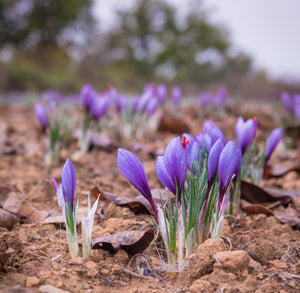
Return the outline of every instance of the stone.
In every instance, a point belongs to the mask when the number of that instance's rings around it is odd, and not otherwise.
[[[238,250],[234,251],[229,251],[217,252],[215,255],[217,259],[220,263],[222,267],[222,269],[228,272],[233,272],[244,269],[244,268],[248,267],[250,259],[248,253],[243,250]]]
[[[193,283],[189,289],[191,293],[214,292],[215,290],[214,286],[209,282],[206,280],[198,279]]]
[[[29,288],[35,287],[39,285],[40,281],[37,277],[33,276],[34,277],[28,277],[26,281],[26,287]]]

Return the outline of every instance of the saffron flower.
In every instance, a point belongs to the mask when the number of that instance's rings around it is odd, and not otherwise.
[[[159,84],[157,87],[156,91],[156,95],[158,99],[160,104],[164,104],[166,100],[167,96],[167,87],[163,84]]]
[[[265,150],[265,164],[267,163],[275,149],[282,137],[282,129],[280,128],[275,128],[270,134],[267,140]]]
[[[35,115],[40,124],[42,128],[43,132],[45,132],[48,127],[48,118],[46,108],[44,104],[42,103],[36,103],[35,105],[34,112],[35,110]]]
[[[293,111],[294,106],[293,101],[290,95],[286,92],[282,92],[280,96],[281,102],[284,107],[285,108],[287,112],[292,113]]]
[[[212,185],[215,178],[218,167],[219,158],[222,151],[224,147],[224,145],[221,139],[218,139],[217,141],[212,147],[209,153],[208,158],[207,164],[208,178],[208,191],[211,187],[211,185]]]
[[[245,122],[243,118],[239,117],[237,122],[235,126],[235,132],[238,142],[240,149],[241,147],[242,154],[244,154],[249,146],[251,145],[256,135],[257,129],[257,122],[256,118],[250,119],[249,119]]]
[[[219,197],[218,206],[220,212],[220,210],[224,196],[233,177],[238,175],[237,173],[240,169],[241,159],[241,152],[238,150],[234,141],[229,141],[225,146],[220,155],[219,160],[218,168],[219,172]]]
[[[87,84],[82,87],[80,94],[82,104],[88,112],[89,111],[90,111],[91,106],[93,102],[93,101],[97,94],[96,92],[90,84]]]
[[[158,101],[156,97],[152,96],[151,100],[150,98],[146,106],[146,112],[148,117],[152,116],[156,110],[158,105]]]
[[[175,107],[179,107],[181,102],[182,97],[182,93],[180,87],[176,86],[172,88],[171,93],[173,103]]]
[[[91,116],[96,120],[100,120],[107,112],[110,106],[110,103],[108,98],[105,93],[103,95],[95,97],[91,105],[90,110]]]
[[[63,166],[62,175],[62,181],[60,187],[54,179],[52,179],[52,183],[54,184],[57,193],[58,203],[62,210],[65,221],[67,233],[70,254],[72,258],[76,257],[78,253],[78,247],[76,227],[76,213],[78,202],[77,204],[76,185],[76,172],[71,162],[68,158]]]
[[[222,131],[217,127],[213,120],[206,120],[203,124],[203,132],[208,134],[211,138],[211,145],[215,145],[213,144],[220,138],[225,146],[226,142],[226,140],[224,135]]]
[[[187,170],[187,155],[185,150],[182,145],[181,141],[179,137],[172,140],[168,145],[165,151],[164,156],[158,156],[156,164],[156,171],[158,178],[163,185],[171,192],[176,196],[176,190],[178,190],[178,201],[180,202],[186,176]]]
[[[139,159],[131,152],[121,148],[118,148],[118,155],[117,160],[119,169],[125,178],[145,197],[149,202],[156,216],[158,216],[156,207],[153,200],[151,192],[143,166]]]

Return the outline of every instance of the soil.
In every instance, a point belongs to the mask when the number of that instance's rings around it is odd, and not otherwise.
[[[45,222],[45,218],[60,215],[55,189],[50,181],[53,177],[60,183],[63,162],[77,150],[77,143],[74,138],[60,154],[61,163],[49,166],[44,165],[44,138],[33,117],[33,105],[14,104],[0,107],[0,188],[1,202],[12,190],[16,198],[22,197],[30,208],[30,212],[22,211],[24,216],[9,228],[0,228],[0,292],[126,292],[131,293],[150,292],[300,292],[300,233],[298,227],[282,223],[275,217],[262,214],[248,215],[241,212],[236,216],[225,216],[222,238],[208,240],[199,246],[196,253],[187,260],[183,272],[170,272],[157,252],[157,242],[153,241],[144,252],[133,256],[118,248],[113,254],[101,248],[93,249],[90,258],[84,260],[80,247],[80,255],[75,259],[70,259],[64,226],[56,221],[50,224]],[[120,143],[110,147],[95,147],[76,161],[72,161],[77,174],[77,191],[80,209],[79,213],[85,213],[87,208],[87,194],[96,186],[107,192],[123,196],[139,195],[136,191],[120,173],[117,166],[117,147]],[[259,130],[258,137],[262,141],[275,125],[272,121],[273,107],[250,103],[246,106],[236,106],[220,113],[212,110],[209,117],[203,113],[199,115],[195,109],[187,108],[182,111],[180,119],[190,128],[190,134],[201,132],[204,119],[214,119],[229,139],[234,137],[234,126],[238,116],[246,118],[258,116]],[[120,206],[108,201],[100,201],[95,218],[93,238],[104,236],[120,231],[139,229],[152,225],[154,219],[152,215],[145,213],[135,214],[126,206]],[[162,153],[167,144],[176,134],[164,130],[153,133],[149,133],[140,142],[140,150],[136,153],[143,163],[151,188],[163,188],[155,174],[155,154]],[[295,170],[279,178],[264,179],[263,185],[276,186],[288,191],[299,189],[299,174]],[[299,201],[297,197],[289,206],[277,205],[276,209],[283,212],[289,208],[299,213]],[[133,141],[123,141],[121,145],[127,149],[132,149]],[[269,164],[276,162],[280,156],[278,150]],[[298,158],[299,150],[296,145],[292,153]],[[79,227],[79,239],[81,234]]]

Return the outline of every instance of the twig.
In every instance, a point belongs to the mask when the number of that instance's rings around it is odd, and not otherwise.
[[[218,264],[221,264],[219,260],[215,254],[212,254],[213,258],[214,257]]]
[[[139,274],[133,272],[129,269],[125,268],[122,268],[123,272],[124,272],[133,276],[140,278],[143,278],[155,280],[157,279],[150,276],[139,275]]]
[[[255,239],[251,241],[246,244],[239,249],[242,250],[246,248],[248,246],[254,242],[258,241],[256,240],[258,239]]]
[[[279,272],[278,272],[271,274],[260,283],[254,288],[252,290],[253,292],[260,288],[265,282],[275,276],[278,276],[279,274]]]
[[[111,279],[104,277],[101,273],[99,274],[100,278],[101,278],[107,282],[111,284],[109,285],[116,286],[125,286],[125,284],[124,284],[110,280]]]

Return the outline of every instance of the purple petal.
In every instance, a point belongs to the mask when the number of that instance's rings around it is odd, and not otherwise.
[[[224,195],[225,194],[229,184],[231,180],[237,169],[237,166],[240,160],[240,157],[234,141],[229,141],[225,146],[220,155],[219,160],[219,186],[220,194]]]
[[[157,85],[156,94],[160,103],[160,104],[164,104],[166,100],[167,94],[167,89],[165,85],[164,84],[160,84],[158,86]]]
[[[242,117],[239,117],[235,127],[235,131],[238,141],[240,147],[243,155],[245,153],[247,149],[252,143],[256,135],[257,127],[257,123],[255,118],[251,119],[248,119],[245,123]]]
[[[63,167],[62,174],[62,184],[63,196],[66,203],[69,195],[69,202],[72,209],[73,211],[73,204],[76,186],[76,173],[74,168],[70,160],[68,159],[67,159]]]
[[[126,179],[144,196],[148,199],[148,200],[152,198],[152,195],[150,189],[143,166],[139,159],[131,152],[121,148],[119,148],[118,151],[118,159],[117,157],[118,166],[121,172]]]
[[[224,135],[222,131],[217,127],[213,120],[209,120],[211,121],[205,121],[203,124],[203,129],[204,133],[207,133],[211,138],[211,143],[212,145],[220,138],[225,146],[226,142],[226,140]]]
[[[46,108],[44,104],[42,103],[36,103],[35,105],[34,112],[35,110],[35,115],[41,126],[43,131],[45,131],[48,126],[48,120]]]
[[[280,97],[282,105],[283,105],[287,112],[292,113],[293,111],[294,106],[293,101],[290,95],[286,92],[282,92]]]
[[[209,153],[207,164],[208,178],[208,183],[210,186],[213,182],[217,171],[220,154],[224,147],[223,143],[221,139],[218,139],[217,141],[212,147]]]
[[[156,170],[157,176],[161,183],[170,191],[174,194],[176,194],[176,186],[174,180],[173,181],[169,174],[165,164],[164,158],[163,156],[159,156],[157,157],[156,166]]]
[[[103,95],[95,97],[92,103],[90,108],[90,112],[94,120],[100,120],[107,112],[110,106],[110,103],[108,98],[106,95]]]
[[[267,162],[274,151],[276,147],[281,139],[282,135],[282,130],[281,128],[277,128],[272,131],[267,140],[265,150],[265,162]]]
[[[83,86],[80,93],[82,103],[86,110],[89,111],[92,104],[93,100],[96,96],[97,94],[96,92],[90,84],[87,84]]]
[[[172,99],[174,106],[178,107],[179,106],[180,106],[182,95],[182,93],[180,87],[176,86],[172,88],[171,93]]]

